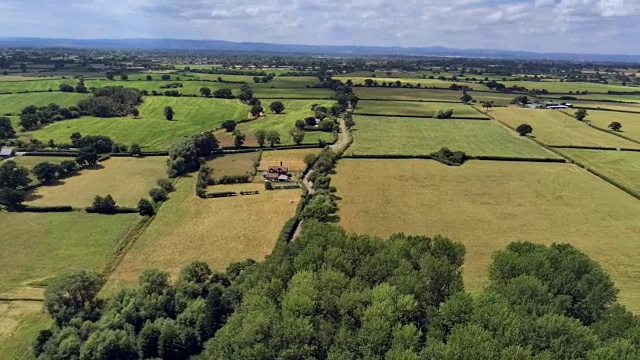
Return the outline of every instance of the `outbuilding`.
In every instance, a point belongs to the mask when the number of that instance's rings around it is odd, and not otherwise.
[[[15,153],[13,148],[4,147],[0,149],[0,159],[5,159],[13,156]]]

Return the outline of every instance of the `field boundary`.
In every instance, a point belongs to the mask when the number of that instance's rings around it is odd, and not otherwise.
[[[387,114],[369,113],[364,113],[354,112],[353,115],[358,116],[386,117],[409,118],[433,119],[434,119],[447,121],[445,120],[469,120],[488,121],[492,119],[485,117],[471,117],[455,116],[451,118],[445,119],[440,119],[433,116],[429,116],[407,115]]]
[[[540,162],[561,163],[565,163],[568,161],[563,158],[535,158],[515,157],[501,156],[467,155],[468,160],[487,161],[519,162]],[[350,154],[348,155],[344,155],[343,158],[352,159],[389,159],[402,160],[413,159],[436,160],[433,156],[429,155],[366,155]]]
[[[580,109],[596,111],[600,111],[617,112],[623,113],[640,114],[640,111],[622,110],[609,109],[601,108],[597,108],[580,106],[574,105],[573,108],[576,109]]]
[[[461,104],[461,102],[460,101],[452,100],[426,100],[422,99],[418,100],[411,100],[391,99],[369,98],[359,98],[360,101],[376,101],[397,102],[404,102],[435,103],[442,103],[457,104]]]

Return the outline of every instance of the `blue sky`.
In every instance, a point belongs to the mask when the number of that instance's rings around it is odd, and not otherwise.
[[[555,52],[640,54],[640,0],[259,0],[0,0],[0,36],[9,37],[120,38],[152,38],[215,39],[237,41],[309,44],[397,46],[437,46]]]

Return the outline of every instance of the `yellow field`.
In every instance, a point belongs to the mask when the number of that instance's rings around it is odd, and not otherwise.
[[[590,122],[593,125],[603,129],[609,130],[608,126],[611,122],[616,121],[622,123],[622,128],[620,134],[640,142],[640,113],[636,114],[608,111],[597,111],[589,110],[586,120]]]
[[[213,269],[223,270],[231,263],[250,258],[261,260],[271,252],[284,223],[293,216],[301,193],[297,190],[264,191],[262,184],[248,184],[224,185],[209,187],[209,191],[260,191],[259,195],[212,199],[200,199],[194,195],[195,177],[188,177],[179,179],[171,199],[162,206],[156,218],[127,254],[109,279],[105,292],[108,293],[119,287],[135,284],[141,271],[146,268],[154,267],[169,271],[174,277],[182,267],[196,260],[206,261]]]
[[[485,285],[492,254],[513,241],[529,241],[548,244],[555,242],[573,244],[600,263],[620,288],[620,300],[633,311],[640,311],[640,250],[637,245],[640,228],[640,203],[636,199],[574,165],[565,164],[470,161],[459,167],[448,167],[437,162],[425,160],[354,160],[344,159],[340,161],[332,182],[338,190],[341,224],[349,231],[386,237],[396,232],[404,232],[408,234],[444,235],[465,244],[467,252],[464,268],[465,284],[469,290],[477,292]]]
[[[541,110],[514,108],[495,108],[489,112],[490,115],[514,128],[524,123],[531,125],[533,129],[532,135],[547,145],[567,146],[571,145],[580,146],[614,147],[631,148],[640,148],[640,144],[635,143],[613,135],[591,128],[586,124],[574,119],[559,111],[551,110]]]
[[[606,109],[618,111],[631,111],[640,113],[640,104],[636,103],[624,103],[602,102],[576,101],[570,101],[570,103],[577,107],[582,107],[600,109]]]
[[[301,173],[307,168],[303,161],[306,154],[318,154],[321,149],[296,149],[294,150],[270,151],[263,151],[261,161],[259,168],[262,171],[266,171],[271,166],[281,166],[288,167],[290,172],[295,173]]]
[[[259,154],[258,152],[253,152],[251,153],[246,153],[227,155],[217,157],[214,159],[207,161],[207,166],[213,169],[212,176],[217,179],[223,176],[229,176],[242,175],[253,172],[253,167],[254,161],[258,158]]]
[[[70,205],[76,207],[86,207],[91,205],[96,195],[105,196],[109,194],[114,198],[119,206],[135,207],[141,198],[148,198],[148,191],[156,186],[157,179],[166,176],[166,157],[156,157],[136,158],[126,157],[124,158],[112,158],[99,164],[104,168],[83,170],[80,174],[63,180],[61,185],[43,186],[36,189],[29,204],[46,206],[51,205]]]

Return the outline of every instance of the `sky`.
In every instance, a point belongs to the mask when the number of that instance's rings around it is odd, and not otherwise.
[[[48,37],[81,39],[134,38],[209,39],[251,42],[264,42],[294,44],[424,47],[439,46],[466,49],[526,50],[538,52],[556,52],[640,55],[640,0],[258,0],[0,0],[0,37]]]

